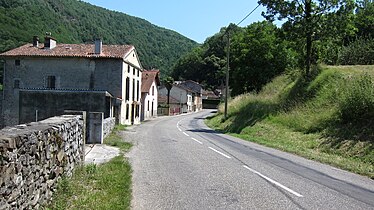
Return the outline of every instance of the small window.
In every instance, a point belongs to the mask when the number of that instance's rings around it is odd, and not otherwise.
[[[133,75],[135,75],[136,70],[137,69],[133,68]]]
[[[130,119],[129,118],[129,113],[130,115],[129,110],[129,104],[126,104],[126,120]]]
[[[147,106],[147,111],[150,111],[150,101],[148,101]]]
[[[140,72],[140,70],[137,70],[137,75],[139,78]]]
[[[152,96],[154,96],[154,86],[152,86]]]
[[[136,92],[138,93],[136,93],[137,95],[136,99],[137,97],[137,101],[139,101],[139,97],[140,93],[139,95],[140,91],[139,93],[140,89],[140,83],[138,79],[137,84],[137,88]]]
[[[13,85],[14,89],[19,89],[20,87],[20,80],[19,79],[15,79],[14,82],[14,87]]]
[[[47,79],[47,88],[54,89],[56,88],[56,77],[54,76],[48,76]]]
[[[135,94],[136,86],[135,79],[133,79],[132,92],[132,101],[135,101]]]
[[[128,73],[130,73],[130,65],[128,65]]]
[[[16,59],[18,60],[15,60],[15,64],[16,66],[20,66],[20,60]]]
[[[130,80],[128,76],[126,79],[126,85],[125,83],[126,87],[126,92],[125,99],[128,100],[130,99],[130,95],[129,97],[130,91]]]

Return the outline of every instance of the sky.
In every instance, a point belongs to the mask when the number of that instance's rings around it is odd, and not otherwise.
[[[199,43],[203,43],[207,38],[219,32],[220,28],[227,26],[231,23],[237,24],[251,12],[258,5],[256,0],[184,0],[180,1],[176,0],[83,0],[94,5],[121,12],[126,14],[144,19],[158,26],[166,28],[177,32]],[[244,27],[254,22],[265,20],[260,13],[266,9],[260,6],[243,22],[239,26]]]

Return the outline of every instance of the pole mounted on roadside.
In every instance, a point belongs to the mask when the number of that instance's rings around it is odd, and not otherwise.
[[[252,14],[261,4],[259,2],[258,5],[246,16],[238,23],[236,24],[231,24],[227,27],[225,32],[222,36],[227,35],[227,57],[226,70],[225,95],[225,103],[224,116],[224,120],[228,119],[227,118],[228,103],[229,91],[229,81],[230,59],[229,60],[230,54],[230,31],[232,27],[231,26],[233,25],[238,26]]]

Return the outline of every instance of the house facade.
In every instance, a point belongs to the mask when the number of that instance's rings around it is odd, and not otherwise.
[[[130,45],[103,45],[101,41],[97,40],[94,44],[58,44],[54,38],[47,36],[44,43],[39,43],[39,39],[35,36],[32,44],[26,44],[18,48],[0,54],[0,58],[4,60],[4,71],[2,113],[3,126],[9,126],[28,122],[21,122],[22,117],[20,111],[25,104],[20,104],[20,92],[24,93],[31,90],[46,94],[55,92],[78,93],[83,92],[86,94],[98,92],[108,92],[101,97],[111,97],[105,100],[107,117],[116,117],[121,124],[133,124],[140,123],[140,117],[141,105],[140,101],[141,95],[140,89],[141,85],[141,81],[142,67],[134,47]],[[51,111],[47,102],[44,107],[38,103],[38,107],[29,107],[29,110],[35,109],[41,116],[43,112]],[[73,103],[64,103],[64,97],[61,97],[59,105],[64,104],[64,109],[70,109],[77,110]],[[75,100],[82,100],[86,97],[83,93],[80,98],[78,95]],[[44,100],[49,97],[46,95],[40,98],[35,98],[35,100]],[[85,106],[89,109],[90,103]]]
[[[141,98],[142,108],[141,117],[141,121],[148,120],[152,118],[157,116],[158,98],[158,86],[160,86],[160,71],[158,70],[151,70],[149,71],[143,71],[142,78],[141,94],[142,94]]]
[[[197,83],[193,81],[189,80],[190,81],[178,81],[173,84],[173,86],[170,91],[170,97],[174,99],[179,101],[179,104],[173,104],[173,107],[169,107],[174,110],[178,105],[181,110],[180,112],[183,113],[199,111],[203,110],[202,109],[202,86]],[[167,90],[165,86],[159,88],[159,94],[160,98],[165,97],[167,97]]]

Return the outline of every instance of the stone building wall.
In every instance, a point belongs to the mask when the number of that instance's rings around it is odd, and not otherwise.
[[[108,135],[109,137],[109,135],[113,129],[115,125],[115,119],[114,117],[112,118],[108,118],[104,119],[103,124],[103,136],[104,140]]]
[[[55,191],[57,182],[63,175],[71,176],[74,167],[81,164],[84,160],[84,148],[83,121],[80,116],[72,115],[65,115],[63,116],[50,118],[42,121],[25,125],[20,125],[13,127],[8,127],[0,131],[0,209],[37,209],[51,199],[52,193]]]

